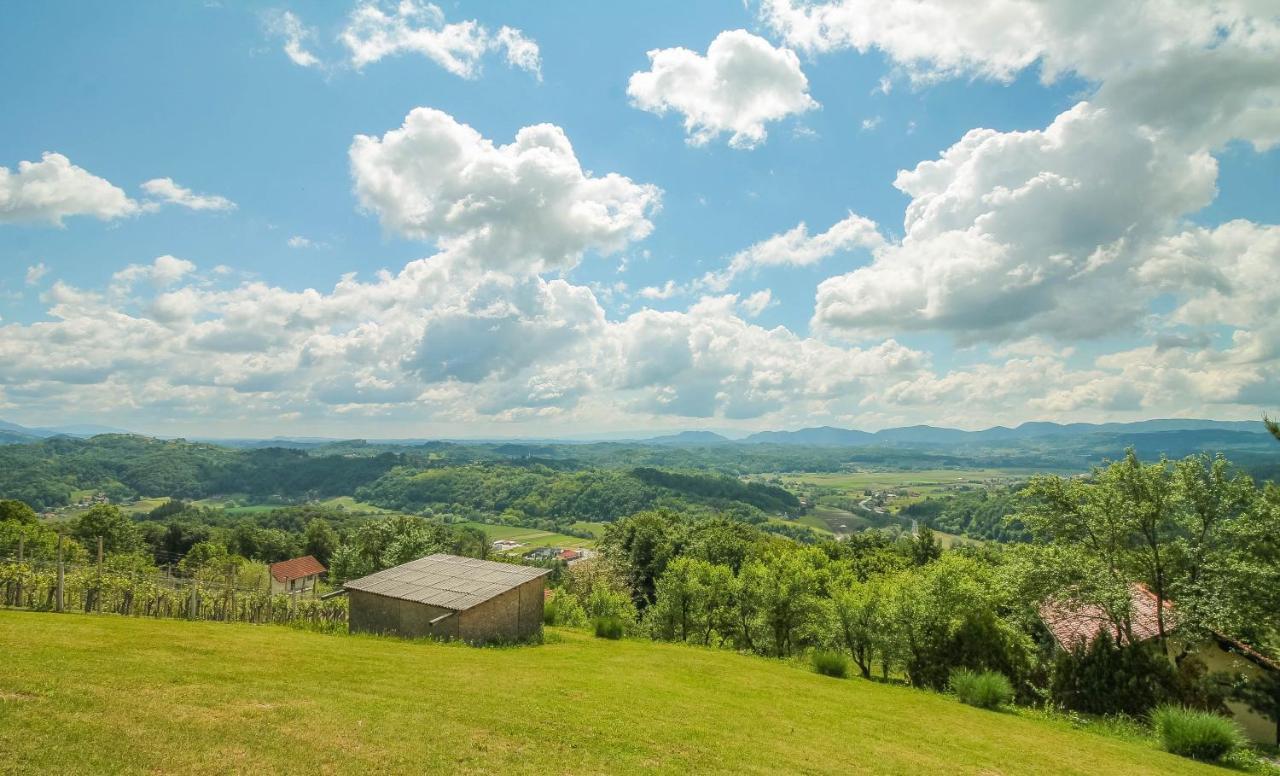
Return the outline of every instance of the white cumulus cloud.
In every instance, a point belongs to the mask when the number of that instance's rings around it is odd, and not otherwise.
[[[635,107],[661,115],[671,110],[683,115],[689,143],[702,146],[722,134],[729,134],[729,144],[736,148],[752,148],[767,139],[766,124],[820,107],[808,92],[808,80],[801,69],[798,57],[790,49],[774,47],[766,40],[743,30],[721,32],[709,46],[705,55],[683,48],[658,49],[648,52],[651,69],[631,75],[627,91]]]
[[[440,6],[418,0],[402,0],[393,9],[371,2],[362,3],[352,13],[339,38],[348,50],[352,66],[358,69],[387,57],[407,53],[418,53],[453,74],[465,78],[473,78],[479,75],[482,58],[491,51],[501,52],[508,64],[530,72],[541,78],[541,60],[537,44],[517,29],[504,26],[495,34],[475,20],[448,23]]]
[[[583,170],[564,131],[545,123],[520,129],[513,143],[499,146],[447,114],[433,109],[415,108],[401,126],[380,137],[357,135],[349,151],[356,192],[362,206],[378,215],[385,228],[408,237],[436,240],[442,249],[462,253],[485,267],[531,271],[573,267],[587,249],[609,254],[647,236],[654,227],[648,218],[660,204],[660,189],[612,172],[598,177]]]
[[[61,153],[45,152],[39,162],[20,161],[16,173],[0,165],[0,223],[44,222],[61,227],[64,218],[75,216],[91,216],[106,221],[136,214],[141,209],[138,203],[128,197],[122,189],[74,164]]]

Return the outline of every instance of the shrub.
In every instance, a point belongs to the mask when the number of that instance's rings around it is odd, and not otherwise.
[[[544,609],[544,624],[556,626],[581,627],[587,625],[587,616],[582,606],[574,596],[565,591],[558,591],[553,597],[546,602]]]
[[[1152,722],[1165,750],[1183,756],[1205,761],[1215,761],[1221,759],[1243,744],[1243,736],[1236,724],[1227,718],[1210,713],[1174,706],[1163,706],[1152,713]]]
[[[963,703],[980,708],[989,709],[996,709],[1010,702],[1014,695],[1014,690],[1009,680],[1001,673],[989,671],[979,673],[964,669],[957,669],[950,674],[950,685],[952,690]]]
[[[838,678],[847,678],[850,664],[849,658],[841,652],[829,650],[815,650],[810,657],[814,669],[817,673],[827,676]]]
[[[603,616],[605,617],[597,617],[594,622],[594,630],[596,637],[614,640],[621,639],[624,634],[625,629],[625,625],[622,619],[617,617]]]

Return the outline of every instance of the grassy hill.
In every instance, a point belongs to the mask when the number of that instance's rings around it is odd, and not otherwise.
[[[866,681],[827,679],[793,665],[721,652],[636,641],[607,642],[573,631],[550,630],[545,646],[483,650],[370,637],[329,636],[276,627],[0,611],[0,746],[0,771],[181,773],[549,772],[808,772],[1048,774],[1076,773],[1177,774],[1224,772],[1156,751],[1145,743],[1111,738],[1040,718],[975,710],[945,697]]]

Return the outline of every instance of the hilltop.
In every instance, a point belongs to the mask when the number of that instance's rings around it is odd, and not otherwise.
[[[0,610],[0,651],[6,655],[6,671],[0,674],[0,745],[6,766],[38,762],[46,772],[208,772],[339,773],[451,771],[476,772],[806,772],[1063,774],[1067,773],[1188,774],[1222,771],[1163,753],[1140,741],[1120,740],[1025,714],[997,713],[968,708],[944,696],[861,680],[828,679],[791,664],[718,651],[638,641],[603,642],[580,632],[550,629],[544,646],[496,649],[317,634],[279,627],[34,613]]]

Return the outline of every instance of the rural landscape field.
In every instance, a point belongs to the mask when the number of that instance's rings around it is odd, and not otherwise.
[[[1280,0],[759,0],[538,3],[420,0],[201,0],[0,2],[0,631],[0,774],[802,773],[807,774],[1280,774]]]

